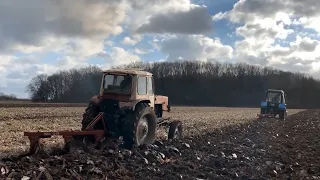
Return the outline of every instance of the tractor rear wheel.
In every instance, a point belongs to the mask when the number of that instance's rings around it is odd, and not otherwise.
[[[286,111],[284,110],[282,111],[280,111],[279,114],[279,119],[284,120],[286,119],[287,115]]]
[[[144,144],[149,144],[153,143],[156,137],[156,130],[157,126],[156,121],[156,116],[154,110],[146,104],[142,103],[137,106],[135,111],[128,112],[127,116],[125,120],[122,128],[123,132],[124,147],[130,149],[134,146],[138,146]]]
[[[176,121],[172,121],[169,125],[168,139],[175,139],[182,138],[183,134],[183,129],[182,122],[177,120]]]

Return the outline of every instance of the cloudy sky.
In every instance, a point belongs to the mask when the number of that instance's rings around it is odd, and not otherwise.
[[[26,97],[25,88],[31,78],[42,73],[53,73],[57,71],[75,67],[81,67],[92,64],[106,68],[117,65],[138,61],[155,61],[192,60],[234,62],[245,62],[258,65],[275,67],[284,70],[296,71],[309,73],[315,77],[320,78],[319,68],[320,62],[320,0],[194,0],[32,0],[24,1],[18,0],[0,0],[0,92],[13,93],[20,97]]]

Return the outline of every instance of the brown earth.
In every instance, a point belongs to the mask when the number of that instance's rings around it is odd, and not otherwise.
[[[82,103],[36,103],[28,101],[0,101],[0,108],[16,108],[21,107],[21,108],[31,107],[35,108],[33,107],[84,107],[88,104]]]
[[[12,154],[27,150],[29,142],[27,138],[23,136],[23,131],[49,131],[66,130],[70,129],[75,130],[81,128],[81,118],[85,107],[20,107],[16,108],[0,108],[0,157],[8,154]],[[260,109],[250,108],[240,108],[194,107],[172,107],[172,111],[165,115],[170,117],[174,120],[181,120],[184,124],[184,132],[186,136],[192,136],[209,132],[213,129],[237,123],[244,123],[250,121],[255,118]],[[43,141],[46,145],[50,144],[54,146],[58,145],[63,141],[58,137]],[[302,110],[290,110],[289,113],[292,114]]]
[[[185,131],[185,138],[176,142],[158,141],[152,146],[139,148],[131,151],[109,147],[100,153],[93,150],[89,153],[79,152],[64,154],[58,150],[49,155],[45,153],[17,159],[11,158],[3,158],[0,179],[12,176],[19,180],[23,176],[34,178],[42,174],[54,179],[164,179],[316,179],[320,179],[320,136],[318,132],[320,125],[320,110],[301,111],[297,110],[289,110],[291,116],[285,121],[270,119],[259,120],[255,118],[258,109],[239,108],[235,109],[227,108],[211,108],[175,107],[172,114],[173,118],[183,120]],[[1,134],[1,144],[5,144],[5,148],[1,147],[1,152],[8,154],[16,150],[9,146],[9,141],[16,139],[12,146],[21,145],[20,152],[27,144],[19,130],[41,130],[79,128],[79,114],[83,109],[71,108],[49,108],[41,115],[46,116],[42,121],[25,114],[20,111],[6,113],[7,117],[13,114],[18,114],[20,119],[16,118],[12,115],[11,120],[0,120]],[[60,112],[61,118],[55,118],[49,113]],[[41,112],[35,108],[32,114]],[[72,113],[77,114],[78,117],[71,118]],[[7,136],[11,138],[2,140]]]

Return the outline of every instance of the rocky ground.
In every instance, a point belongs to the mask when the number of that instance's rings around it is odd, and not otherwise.
[[[56,151],[49,155],[44,153],[28,157],[16,158],[6,158],[1,160],[1,179],[98,179],[182,179],[320,179],[320,110],[308,110],[291,115],[286,121],[271,119],[260,120],[224,127],[203,135],[185,137],[181,141],[165,142],[157,141],[152,145],[131,150],[117,149],[113,147],[107,147],[101,152],[91,150],[89,154],[82,151],[66,154]]]

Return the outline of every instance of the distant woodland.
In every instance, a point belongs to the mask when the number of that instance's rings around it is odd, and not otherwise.
[[[153,73],[156,87],[156,94],[169,96],[170,105],[210,106],[241,107],[256,107],[260,105],[260,101],[264,99],[266,89],[281,89],[285,91],[287,96],[287,103],[289,108],[320,108],[320,82],[305,74],[281,71],[273,68],[254,66],[246,64],[214,63],[190,61],[176,62],[140,63],[134,63],[116,68],[127,67],[141,68]],[[86,103],[94,95],[98,94],[102,76],[100,68],[92,66],[79,69],[71,69],[67,71],[61,71],[51,75],[39,75],[33,78],[27,88],[29,94],[33,101],[42,102]]]
[[[9,94],[11,95],[5,94],[0,92],[0,101],[8,101],[17,100],[18,98],[13,94]]]

